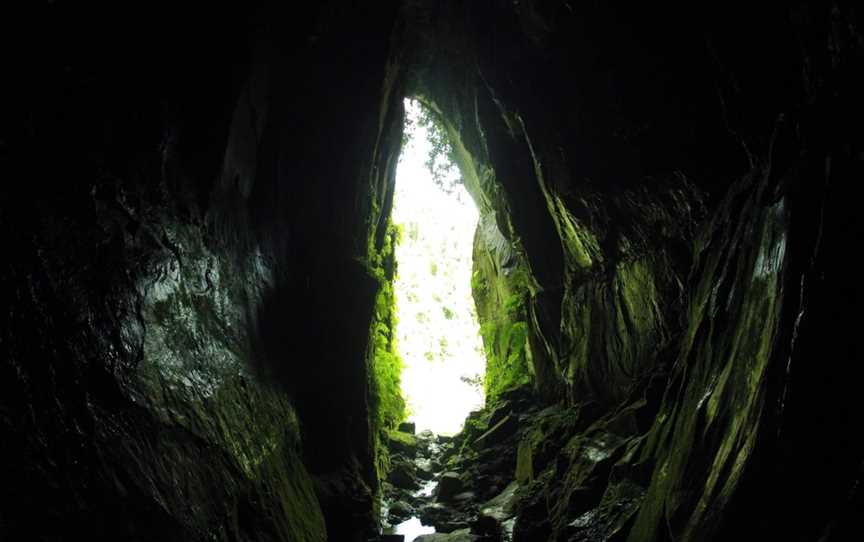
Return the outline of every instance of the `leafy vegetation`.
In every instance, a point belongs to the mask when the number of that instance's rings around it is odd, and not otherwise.
[[[456,187],[463,183],[457,165],[457,157],[442,120],[439,115],[420,102],[416,102],[419,106],[419,114],[416,119],[406,116],[405,127],[403,134],[403,145],[407,144],[415,135],[419,128],[425,129],[431,149],[424,163],[436,185],[448,194],[453,194]]]
[[[478,389],[482,389],[484,386],[484,376],[481,374],[476,374],[472,375],[464,375],[460,377],[461,381],[469,385]]]
[[[395,272],[394,257],[394,248],[401,238],[401,229],[389,223],[384,245],[380,251],[370,250],[369,262],[370,270],[379,281],[379,290],[376,300],[370,339],[370,368],[369,397],[372,428],[376,446],[376,465],[380,476],[387,468],[389,461],[386,448],[386,434],[406,418],[406,404],[401,392],[400,383],[400,376],[403,364],[398,352],[395,330],[397,321],[393,281]]]
[[[467,413],[481,407],[483,390],[466,384],[459,376],[483,373],[485,362],[469,286],[473,240],[479,213],[458,177],[458,168],[448,163],[446,169],[433,167],[436,160],[446,162],[445,135],[452,131],[431,124],[433,117],[415,101],[406,100],[407,132],[409,137],[401,155],[393,201],[392,221],[403,226],[406,234],[405,241],[397,247],[399,271],[395,284],[399,314],[398,337],[405,365],[402,381],[416,427],[446,434],[457,431]]]

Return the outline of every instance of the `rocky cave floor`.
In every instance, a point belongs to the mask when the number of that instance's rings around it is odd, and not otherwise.
[[[592,519],[585,517],[586,508],[599,502],[603,488],[579,487],[580,503],[569,503],[571,523],[559,526],[550,525],[545,503],[556,496],[548,494],[548,477],[559,475],[569,462],[567,441],[572,437],[573,421],[579,417],[578,409],[553,406],[544,408],[537,405],[528,388],[520,388],[505,394],[490,407],[470,414],[465,423],[463,431],[452,437],[435,435],[428,431],[414,434],[414,424],[403,424],[389,438],[391,468],[387,481],[383,484],[382,523],[385,531],[380,540],[392,542],[456,542],[471,541],[494,542],[514,540],[529,540],[546,540],[554,530],[558,539],[579,540],[590,531]],[[395,526],[418,517],[424,526],[434,526],[437,533],[418,536],[395,534]],[[614,454],[602,454],[591,467],[593,480],[605,468],[610,469]]]

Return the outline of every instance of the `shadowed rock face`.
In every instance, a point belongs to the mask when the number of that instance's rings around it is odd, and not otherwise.
[[[732,539],[758,535],[816,539],[845,506],[863,451],[843,436],[830,450],[815,442],[848,433],[854,385],[858,371],[842,361],[815,369],[813,360],[826,358],[800,334],[806,326],[849,346],[847,305],[821,314],[825,296],[838,296],[855,282],[833,267],[825,241],[845,243],[860,235],[860,223],[835,196],[860,173],[860,138],[851,134],[849,118],[861,118],[861,109],[850,101],[862,82],[850,67],[862,65],[860,36],[845,22],[855,15],[845,7],[739,10],[727,5],[694,11],[682,6],[628,8],[568,3],[521,3],[517,6],[447,5],[406,18],[421,54],[411,89],[441,111],[455,139],[467,179],[483,215],[475,243],[475,295],[490,364],[500,380],[515,380],[506,362],[526,360],[540,397],[579,408],[569,442],[529,423],[520,448],[526,451],[559,438],[558,460],[534,473],[543,480],[527,491],[525,521],[516,523],[516,538],[664,540]],[[829,501],[809,506],[803,495],[812,492],[835,495]],[[856,347],[832,347],[832,359],[849,359]],[[834,234],[826,232],[825,213],[837,213]],[[587,487],[597,498],[568,506]],[[527,324],[527,335],[520,345],[507,341]],[[807,518],[793,527],[787,520],[790,509]],[[595,450],[608,448],[599,464]]]
[[[337,1],[277,10],[233,6],[200,12],[51,3],[42,17],[47,58],[22,58],[0,133],[3,316],[0,322],[0,451],[3,458],[0,540],[367,540],[375,535],[376,456],[367,341],[379,281],[367,270],[369,258],[383,252],[401,131],[403,96],[418,96],[440,114],[482,218],[475,239],[475,294],[495,391],[486,410],[457,442],[462,454],[452,463],[504,487],[518,477],[515,540],[849,540],[861,531],[853,522],[862,505],[857,306],[860,287],[854,253],[862,234],[853,189],[862,176],[862,42],[857,11],[847,2],[801,2],[792,7],[650,5],[637,7],[568,2],[381,2],[361,6]],[[508,389],[527,382],[534,390],[530,405],[509,406]],[[490,457],[505,457],[503,472],[490,472]]]
[[[239,5],[203,12],[161,11],[151,4],[136,14],[114,6],[89,9],[58,3],[49,6],[42,22],[51,54],[47,66],[28,69],[49,75],[20,99],[21,124],[4,125],[4,149],[23,175],[16,184],[3,182],[2,235],[10,254],[2,263],[4,305],[0,397],[4,489],[0,517],[1,539],[238,540],[325,540],[325,522],[333,540],[373,531],[372,494],[376,489],[367,408],[365,351],[377,283],[360,263],[375,221],[384,213],[401,131],[401,96],[387,76],[388,38],[396,15],[393,4],[364,10],[334,6],[252,11]]]

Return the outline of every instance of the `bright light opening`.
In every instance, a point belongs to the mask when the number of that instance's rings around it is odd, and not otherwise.
[[[476,206],[459,179],[458,169],[450,163],[443,163],[443,154],[432,152],[437,135],[439,151],[442,133],[423,120],[423,111],[416,101],[406,100],[406,136],[398,166],[392,219],[402,230],[402,238],[396,250],[398,270],[394,286],[398,317],[397,332],[398,346],[404,365],[401,377],[402,392],[408,405],[409,419],[415,422],[418,431],[427,430],[446,435],[458,432],[469,412],[483,406],[482,376],[485,371],[485,358],[471,288],[473,238],[478,219]],[[426,164],[431,155],[434,159],[435,178]]]

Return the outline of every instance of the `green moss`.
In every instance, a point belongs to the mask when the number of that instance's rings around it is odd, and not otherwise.
[[[481,325],[481,335],[483,340],[487,361],[485,384],[487,403],[494,402],[495,398],[505,391],[527,384],[532,381],[531,370],[528,366],[527,355],[527,346],[528,324],[524,321],[518,321],[512,322],[505,319],[486,322]]]
[[[492,404],[501,393],[510,389],[532,383],[533,379],[528,338],[530,331],[526,306],[530,295],[528,272],[520,264],[504,273],[500,272],[494,255],[490,254],[479,234],[475,240],[474,267],[471,284],[479,321],[486,359],[486,371],[484,381],[487,405]]]
[[[287,454],[288,460],[269,463],[261,471],[261,480],[280,480],[279,484],[274,484],[278,492],[275,496],[283,513],[285,521],[277,526],[280,539],[313,542],[321,542],[327,539],[324,518],[314,491],[312,479],[306,472],[301,462],[292,450]]]
[[[525,299],[523,293],[519,292],[509,296],[505,304],[504,308],[507,314],[510,316],[518,318],[524,316],[524,303]]]
[[[760,205],[761,195],[758,187],[743,204],[728,196],[721,206],[715,222],[707,227],[703,239],[712,239],[712,243],[705,242],[694,267],[698,281],[690,307],[688,328],[672,381],[685,382],[678,390],[670,388],[658,415],[657,422],[647,436],[641,459],[658,464],[628,540],[650,540],[667,529],[669,509],[674,505],[676,514],[688,522],[677,522],[677,531],[669,533],[680,541],[709,539],[740,482],[755,445],[766,406],[766,391],[769,368],[774,360],[777,333],[780,328],[787,218],[783,200],[767,208]]]
[[[589,229],[581,226],[568,210],[566,206],[559,196],[550,194],[544,189],[550,208],[550,212],[563,243],[565,255],[572,266],[577,268],[586,269],[592,266],[601,253],[596,239]]]
[[[400,379],[403,363],[398,353],[395,331],[397,320],[393,283],[395,272],[394,247],[400,241],[402,234],[401,229],[390,223],[382,250],[376,251],[371,247],[368,260],[370,272],[379,280],[379,291],[377,295],[371,330],[369,359],[370,371],[369,394],[371,431],[375,449],[376,466],[380,478],[390,466],[385,441],[387,432],[395,428],[406,416],[406,404],[401,392]]]
[[[389,439],[395,441],[400,444],[404,447],[415,447],[417,444],[417,440],[415,436],[411,434],[396,430],[389,430],[387,434],[388,434]]]
[[[518,482],[522,484],[530,482],[534,479],[533,452],[532,442],[529,440],[521,440],[519,444],[517,452],[517,461],[515,477]]]

